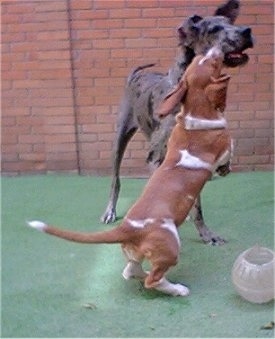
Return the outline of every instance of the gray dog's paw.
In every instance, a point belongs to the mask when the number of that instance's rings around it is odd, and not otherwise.
[[[201,237],[204,242],[204,243],[214,245],[212,246],[222,245],[226,243],[227,241],[213,232],[209,230],[203,234],[200,234]]]
[[[101,222],[107,224],[115,222],[116,218],[116,212],[113,210],[108,210],[102,215],[101,220]]]

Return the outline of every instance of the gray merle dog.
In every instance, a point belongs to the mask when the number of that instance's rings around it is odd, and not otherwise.
[[[238,0],[230,0],[216,9],[213,16],[203,18],[197,15],[192,16],[185,20],[178,29],[180,52],[175,64],[170,68],[167,74],[144,72],[143,69],[154,66],[154,63],[138,67],[129,75],[123,99],[120,108],[117,127],[117,134],[114,142],[113,157],[113,176],[109,200],[106,210],[101,219],[105,224],[116,220],[116,205],[120,189],[120,183],[119,174],[121,161],[128,142],[138,129],[142,131],[150,143],[149,152],[147,158],[147,162],[156,168],[162,163],[166,152],[166,142],[175,123],[175,115],[179,110],[178,106],[164,120],[159,120],[155,113],[161,101],[166,95],[179,81],[195,55],[204,54],[212,47],[217,45],[225,54],[224,66],[233,67],[244,65],[250,59],[243,51],[254,46],[250,28],[245,26],[235,26],[234,22],[238,15],[240,4]],[[205,224],[202,211],[200,196],[194,206],[192,216],[197,229],[203,241],[207,243],[222,244],[226,241],[210,230]],[[222,176],[224,168],[216,171]]]

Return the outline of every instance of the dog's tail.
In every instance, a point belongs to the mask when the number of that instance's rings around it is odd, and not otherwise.
[[[127,82],[128,83],[130,83],[132,80],[134,75],[138,72],[146,68],[149,68],[155,66],[155,63],[149,63],[151,64],[147,64],[145,65],[139,66],[133,69],[133,70],[128,77]]]
[[[81,243],[121,243],[128,239],[127,233],[123,227],[117,227],[107,231],[91,233],[79,232],[65,230],[52,226],[46,224],[46,223],[39,221],[28,221],[27,225],[37,230],[57,237],[62,238],[69,241]]]

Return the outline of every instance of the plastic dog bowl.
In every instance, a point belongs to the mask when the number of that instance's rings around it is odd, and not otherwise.
[[[241,253],[236,260],[232,269],[232,281],[235,288],[239,295],[240,295],[245,299],[253,303],[263,303],[271,301],[274,297],[274,266],[275,260],[273,251],[267,248],[257,245]]]

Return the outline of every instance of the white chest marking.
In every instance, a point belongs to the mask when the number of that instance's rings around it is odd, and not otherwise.
[[[195,156],[191,155],[188,151],[189,150],[180,150],[181,157],[179,161],[176,165],[177,166],[181,166],[185,168],[192,169],[206,169],[210,171],[212,171],[212,165],[206,162]]]
[[[139,228],[143,228],[149,223],[153,223],[154,221],[154,219],[152,218],[148,218],[146,219],[137,220],[127,219],[127,220],[130,224],[132,227]]]
[[[209,163],[204,161],[197,157],[192,155],[187,151],[189,150],[180,150],[181,157],[179,161],[176,165],[177,166],[181,166],[188,169],[204,169],[208,170],[213,173],[219,166],[224,165],[231,159],[232,155],[232,144],[231,146],[231,150],[226,150],[221,156],[213,165]]]
[[[185,120],[185,129],[188,130],[206,130],[217,129],[226,128],[227,124],[226,119],[222,117],[219,119],[212,120],[206,119],[195,118],[190,113],[186,115]]]
[[[166,229],[170,231],[174,236],[175,237],[179,247],[180,247],[180,239],[178,233],[177,228],[172,219],[163,219],[163,224],[162,222],[161,227]]]

